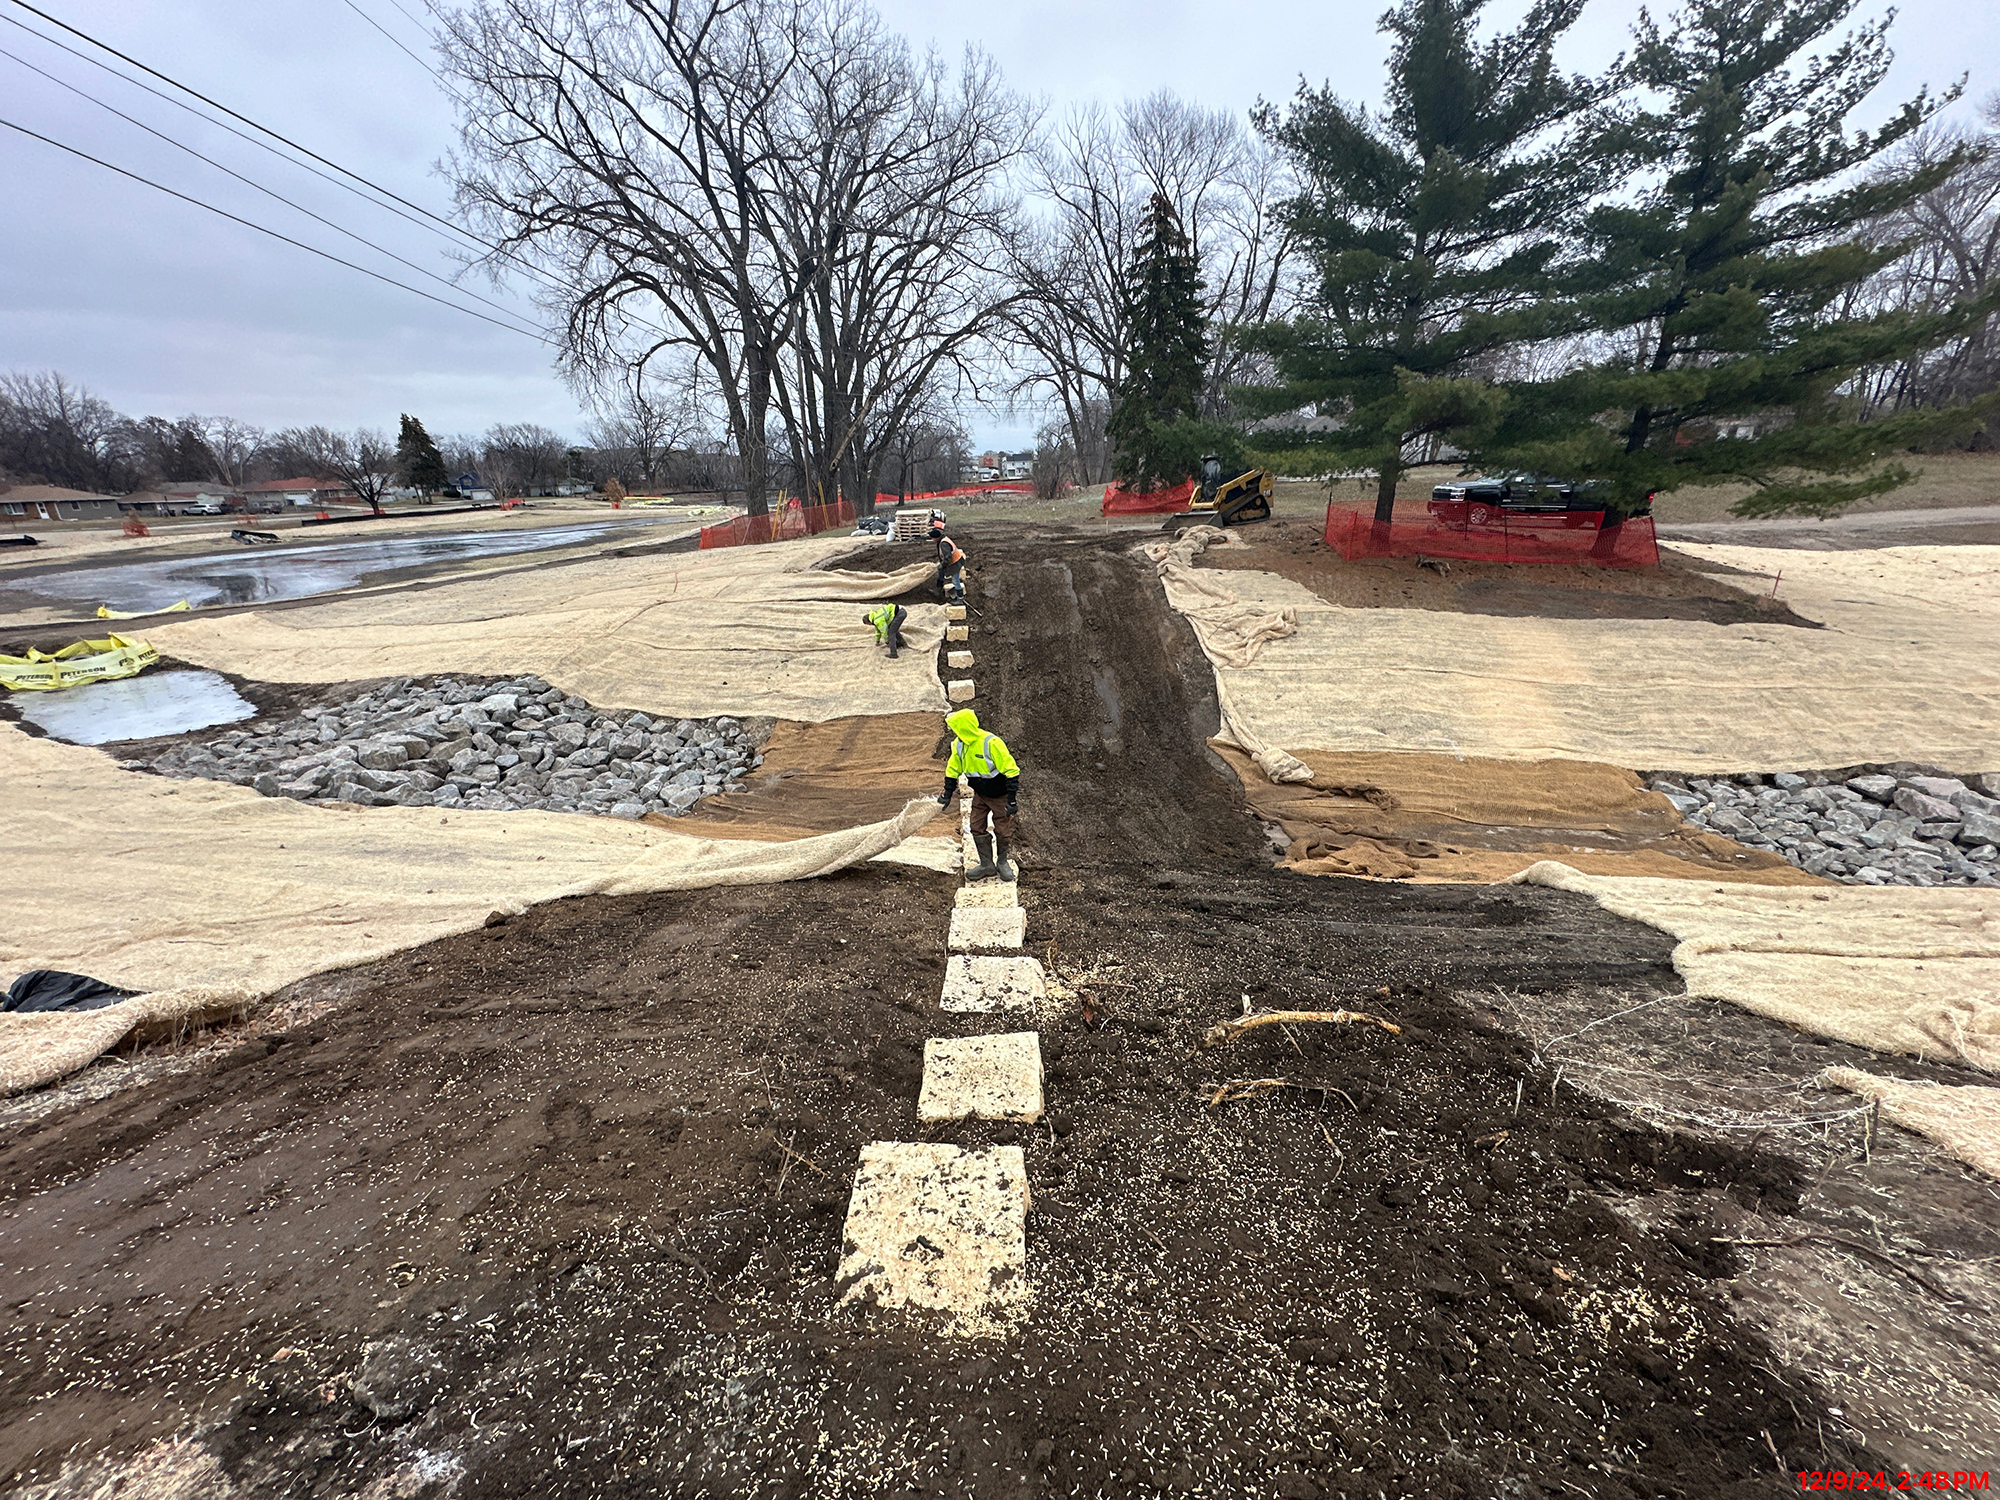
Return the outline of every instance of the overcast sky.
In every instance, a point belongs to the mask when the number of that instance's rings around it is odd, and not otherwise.
[[[317,259],[7,130],[0,130],[0,370],[58,368],[133,415],[229,414],[268,427],[312,422],[394,428],[398,412],[418,413],[433,433],[481,430],[498,421],[538,421],[574,435],[583,422],[543,345]],[[448,199],[431,168],[451,140],[452,113],[434,78],[373,25],[429,60],[419,0],[257,0],[34,0],[39,8],[440,214]],[[1376,96],[1386,49],[1373,27],[1387,0],[1009,0],[878,0],[891,26],[954,55],[971,41],[993,53],[1011,82],[1059,111],[1092,99],[1110,104],[1163,87],[1210,105],[1246,110],[1258,97],[1287,98],[1302,75],[1355,98]],[[258,193],[0,55],[0,117],[399,279],[455,295]],[[8,24],[0,24],[0,47],[435,273],[452,274],[442,242]],[[2000,6],[1962,0],[1906,0],[1892,36],[1898,58],[1880,106],[1972,71],[1967,104],[2000,90]],[[1621,48],[1634,5],[1594,0],[1568,44],[1567,66],[1598,68]],[[971,412],[976,442],[1021,445],[1033,421]],[[3,0],[0,15],[47,36],[54,28]],[[533,319],[522,297],[474,287]],[[1518,14],[1521,0],[1497,0],[1494,15]]]

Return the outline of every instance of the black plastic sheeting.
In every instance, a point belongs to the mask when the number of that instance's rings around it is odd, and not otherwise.
[[[88,976],[60,971],[36,970],[23,973],[15,980],[0,1004],[0,1012],[42,1012],[91,1010],[106,1007],[130,997],[134,992],[120,989]]]

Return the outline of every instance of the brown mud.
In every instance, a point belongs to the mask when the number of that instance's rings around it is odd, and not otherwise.
[[[1457,996],[1485,993],[1600,1012],[1677,992],[1666,937],[1566,892],[1311,879],[1270,868],[1263,832],[1211,750],[1213,676],[1125,540],[972,536],[979,710],[1020,756],[1029,944],[1075,991],[1042,1018],[1051,1114],[1042,1126],[919,1127],[914,1117],[923,1039],[954,1029],[937,1008],[951,880],[878,865],[807,883],[560,902],[326,981],[341,999],[308,1018],[170,1076],[52,1113],[0,1109],[0,1470],[23,1495],[104,1495],[133,1462],[199,1476],[203,1496],[1354,1496],[1773,1496],[1797,1491],[1796,1469],[1885,1467],[1802,1368],[1735,1318],[1726,1289],[1742,1254],[1715,1238],[1783,1238],[1811,1184],[1801,1159],[1764,1143],[1651,1127],[1548,1077],[1509,1017],[1474,1015]],[[835,1275],[847,1189],[863,1143],[927,1137],[1023,1145],[1035,1194],[1029,1229],[1034,1315],[1012,1340],[968,1343],[840,1307]],[[1212,1049],[1201,1034],[1246,1005],[1367,1009],[1402,1026],[1270,1027]]]

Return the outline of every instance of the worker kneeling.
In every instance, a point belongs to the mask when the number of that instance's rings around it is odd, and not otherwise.
[[[863,614],[862,621],[874,627],[877,645],[886,644],[888,657],[894,658],[898,657],[902,642],[901,629],[908,612],[903,606],[885,603]]]
[[[982,729],[976,714],[968,709],[949,713],[945,722],[955,738],[945,772],[946,788],[937,801],[947,806],[961,774],[969,778],[973,793],[971,828],[979,865],[967,872],[968,879],[985,879],[997,875],[1008,882],[1017,879],[1018,870],[1010,856],[1020,770],[1003,739]]]

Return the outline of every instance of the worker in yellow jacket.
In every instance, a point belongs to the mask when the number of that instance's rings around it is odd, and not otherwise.
[[[961,774],[969,779],[973,794],[971,827],[978,863],[966,876],[975,880],[996,876],[1012,882],[1019,872],[1010,855],[1021,770],[1002,738],[982,729],[976,714],[968,708],[948,714],[945,721],[954,738],[945,773],[945,789],[937,801],[947,806]]]
[[[884,603],[862,614],[862,622],[874,627],[877,645],[887,644],[889,658],[896,658],[902,645],[901,628],[908,613],[903,606],[891,603]]]

